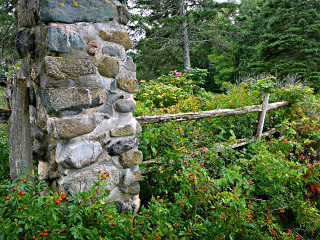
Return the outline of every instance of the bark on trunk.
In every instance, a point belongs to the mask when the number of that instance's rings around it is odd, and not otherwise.
[[[161,122],[167,122],[171,120],[176,121],[183,121],[201,119],[218,117],[245,114],[253,112],[257,112],[262,111],[262,105],[252,105],[254,106],[249,106],[241,108],[235,109],[220,109],[208,111],[200,112],[201,113],[194,112],[186,113],[172,114],[168,114],[153,116],[148,116],[136,117],[136,120],[141,124],[149,124]],[[284,101],[282,102],[278,102],[270,104],[268,104],[267,110],[270,110],[289,105],[291,103]]]
[[[190,62],[189,45],[188,37],[187,24],[185,20],[182,24],[182,48],[183,54],[184,68],[189,68],[191,67]],[[182,10],[182,16],[184,16],[186,15],[185,8],[184,4],[183,3]]]
[[[28,102],[27,83],[25,78],[12,78],[8,80],[7,89],[7,95],[9,103],[11,110],[11,115],[8,121],[8,131],[9,149],[9,153],[10,173],[12,181],[18,177],[18,174],[23,172],[25,173],[29,172],[33,170],[32,157],[32,148],[30,127],[29,106]]]

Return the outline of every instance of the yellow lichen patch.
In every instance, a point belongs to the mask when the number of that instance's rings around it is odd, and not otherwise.
[[[76,6],[78,6],[80,5],[76,2],[74,2],[75,7]]]
[[[105,0],[108,2],[110,2],[110,0]]]
[[[110,32],[101,31],[100,34],[99,34],[102,39],[103,40],[105,41],[117,43],[123,45],[125,48],[125,50],[131,49],[133,44],[132,41],[131,41],[128,33],[123,31],[116,31],[118,30]]]
[[[60,3],[60,4],[63,8],[65,5],[64,3]]]

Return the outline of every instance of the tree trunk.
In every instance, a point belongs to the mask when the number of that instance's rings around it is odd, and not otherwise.
[[[190,62],[189,46],[188,33],[187,28],[187,24],[185,20],[182,24],[182,48],[183,54],[184,68],[189,68],[191,67]],[[182,16],[185,16],[186,14],[185,9],[184,2],[183,0],[182,12]]]
[[[31,137],[30,124],[29,109],[27,87],[27,83],[25,78],[9,78],[7,86],[7,95],[9,103],[11,110],[11,115],[8,121],[8,129],[9,151],[9,157],[10,169],[11,181],[15,180],[18,176],[18,174],[23,172],[27,174],[29,172],[33,170],[32,157],[32,148]]]

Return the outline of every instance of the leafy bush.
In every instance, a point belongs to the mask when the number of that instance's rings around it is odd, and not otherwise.
[[[199,87],[199,85],[204,83],[204,78],[206,75],[206,70],[200,69],[193,69],[189,68],[186,72],[178,72],[174,71],[167,76],[163,75],[156,80],[152,80],[148,82],[141,80],[140,83],[141,91],[136,95],[136,100],[140,101],[144,101],[146,107],[155,107],[157,108],[170,106],[186,99],[191,95],[205,92],[203,88]]]

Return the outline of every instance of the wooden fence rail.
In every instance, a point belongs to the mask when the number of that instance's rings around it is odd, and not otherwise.
[[[168,114],[152,116],[146,116],[136,117],[136,120],[141,124],[149,124],[163,122],[167,122],[171,120],[174,121],[183,121],[210,118],[225,116],[239,115],[244,114],[255,112],[262,112],[262,104],[260,105],[255,105],[234,109],[219,109],[207,111],[199,112],[194,112],[174,114]],[[267,111],[279,108],[284,106],[288,106],[290,103],[286,101],[281,101],[283,102],[279,102],[268,104]]]
[[[276,109],[284,106],[288,106],[290,103],[286,101],[279,102],[268,104],[269,94],[265,94],[263,97],[263,104],[250,106],[234,109],[218,109],[209,111],[197,112],[182,113],[176,114],[168,114],[152,116],[148,116],[136,117],[136,120],[141,124],[148,124],[172,121],[180,121],[195,120],[225,116],[239,115],[244,114],[255,112],[260,112],[259,121],[258,125],[256,138],[262,139],[261,138],[263,135],[265,137],[273,134],[277,132],[277,129],[272,129],[262,134],[266,111]],[[255,139],[251,139],[243,138],[245,139],[238,139],[234,141],[226,143],[220,143],[215,146],[214,152],[219,153],[217,152],[225,151],[232,148],[236,148],[247,145],[247,144]],[[146,170],[153,165],[161,164],[156,160],[150,160],[148,161],[144,161],[141,170],[142,174],[146,174],[153,171]],[[197,150],[191,153],[196,156],[201,151]],[[168,164],[174,164],[173,162]]]

